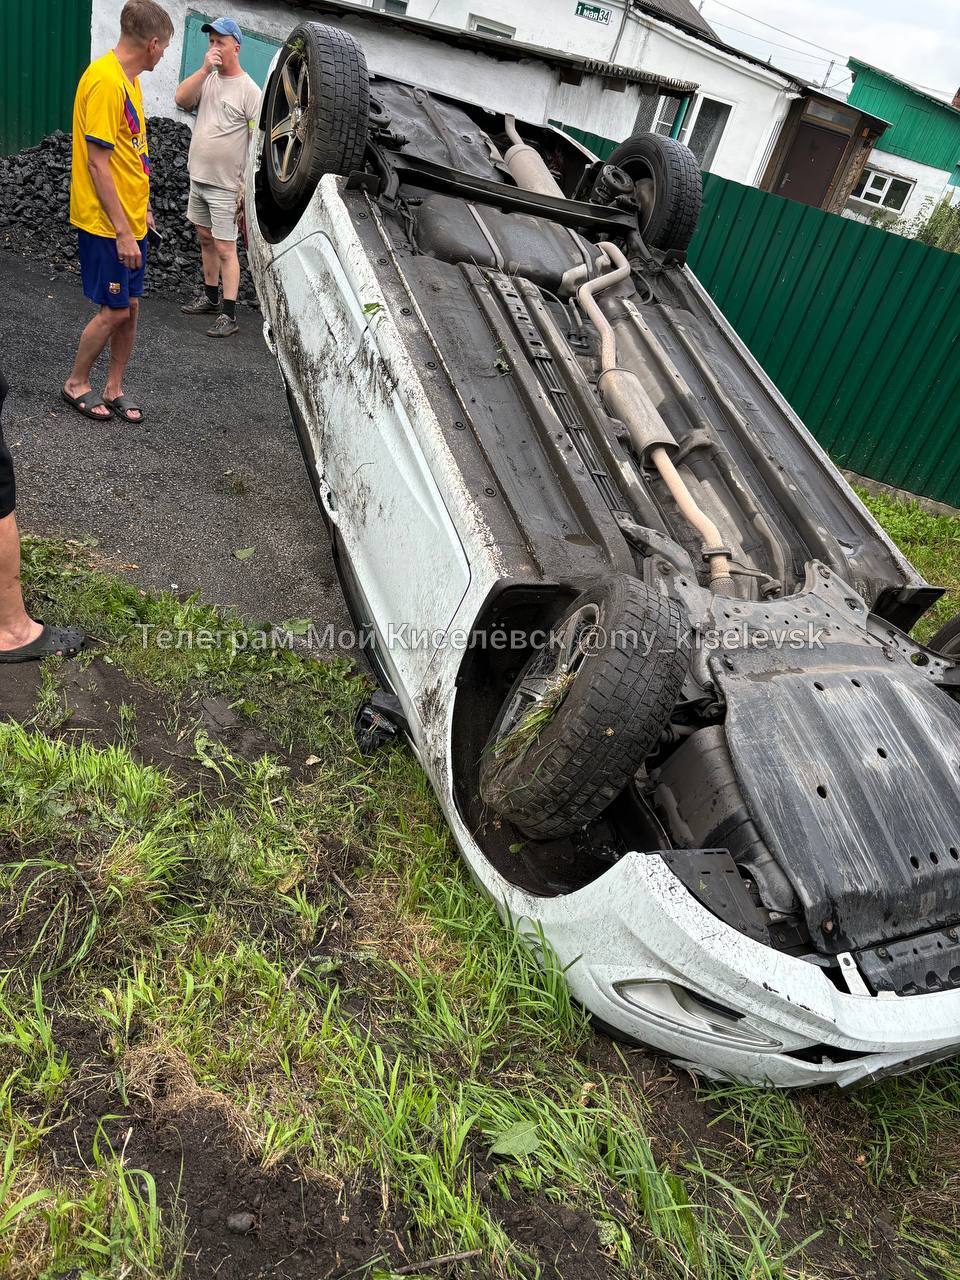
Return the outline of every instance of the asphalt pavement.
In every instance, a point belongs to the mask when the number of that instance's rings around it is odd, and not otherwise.
[[[144,297],[139,335],[123,390],[145,409],[145,423],[128,426],[113,418],[103,424],[80,417],[59,398],[82,326],[93,313],[74,275],[58,274],[0,252],[0,363],[12,388],[4,414],[4,433],[14,455],[18,481],[18,518],[24,529],[43,535],[94,536],[104,557],[125,566],[144,587],[200,591],[208,601],[234,607],[251,622],[309,618],[318,626],[349,626],[323,529],[293,431],[275,361],[263,342],[259,311],[240,310],[241,334],[225,340],[206,337],[207,319],[181,316],[176,301]],[[94,390],[102,391],[106,366],[104,360],[94,372]],[[253,555],[238,561],[233,552],[252,547]]]

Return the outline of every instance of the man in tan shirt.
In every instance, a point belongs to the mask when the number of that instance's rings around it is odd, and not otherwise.
[[[239,56],[243,35],[235,20],[222,17],[201,27],[209,36],[209,47],[200,70],[182,81],[175,92],[176,105],[185,110],[198,109],[188,159],[190,186],[187,216],[196,227],[200,242],[205,292],[180,310],[192,316],[219,313],[207,333],[214,338],[237,334],[236,305],[240,273],[237,251],[237,213],[250,137],[256,121],[261,92],[253,79],[241,68]],[[219,287],[222,281],[222,310]]]

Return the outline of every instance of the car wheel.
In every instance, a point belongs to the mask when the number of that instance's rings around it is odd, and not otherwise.
[[[926,642],[926,647],[950,658],[960,658],[960,612],[942,627]]]
[[[685,251],[696,229],[702,202],[702,178],[696,159],[688,148],[676,140],[645,132],[634,136],[618,146],[608,158],[608,163],[620,167],[633,179],[641,234],[648,246],[664,251]]]
[[[552,629],[548,641],[526,663],[507,696],[485,746],[480,767],[480,792],[484,802],[531,837],[549,839],[569,834],[598,817],[618,795],[658,741],[680,693],[689,662],[680,642],[685,630],[677,605],[639,580],[624,573],[605,579],[578,597]]]
[[[279,209],[287,211],[303,206],[313,193],[321,176],[327,173],[346,174],[363,167],[368,131],[369,101],[369,79],[364,53],[357,41],[345,31],[308,21],[295,29],[285,43],[267,91],[266,134],[262,161],[272,197]]]

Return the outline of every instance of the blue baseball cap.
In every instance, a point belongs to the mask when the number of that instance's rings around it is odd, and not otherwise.
[[[221,17],[210,23],[203,24],[200,30],[204,33],[214,32],[226,36],[232,36],[238,44],[242,44],[243,36],[240,26],[232,19],[227,17]]]

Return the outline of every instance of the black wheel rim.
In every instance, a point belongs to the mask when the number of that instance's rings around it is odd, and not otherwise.
[[[306,120],[310,103],[309,77],[306,56],[294,52],[285,62],[280,73],[280,81],[273,99],[269,136],[270,160],[274,175],[280,183],[289,182],[295,174],[303,157]]]

